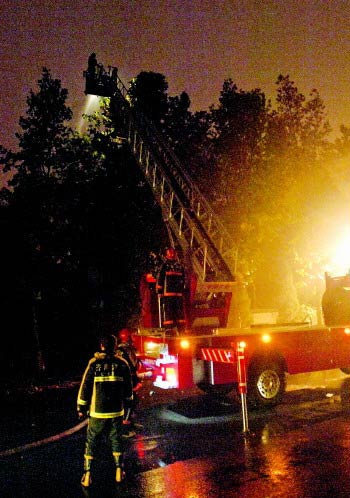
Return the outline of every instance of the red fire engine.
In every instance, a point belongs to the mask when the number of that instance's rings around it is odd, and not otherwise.
[[[235,245],[225,228],[157,130],[147,118],[134,111],[128,98],[128,91],[118,76],[116,69],[109,67],[107,73],[100,64],[98,73],[84,72],[86,83],[85,93],[109,97],[119,119],[118,126],[123,139],[128,145],[163,212],[163,217],[166,221],[170,239],[181,253],[188,269],[189,284],[186,298],[187,324],[186,333],[178,336],[160,327],[154,278],[149,274],[144,276],[141,287],[143,310],[139,332],[135,337],[140,356],[154,372],[154,384],[160,388],[184,389],[199,386],[205,393],[224,394],[237,387],[237,347],[245,349],[249,402],[262,405],[273,405],[279,402],[284,392],[287,374],[293,374],[338,368],[350,374],[350,274],[343,277],[326,277],[326,289],[323,301],[325,326],[313,326],[306,323],[287,326],[250,326],[247,311],[244,305],[246,292],[244,284],[234,278],[236,259]]]

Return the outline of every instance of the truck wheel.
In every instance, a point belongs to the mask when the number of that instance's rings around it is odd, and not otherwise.
[[[247,398],[250,405],[256,407],[269,407],[274,406],[280,402],[284,393],[286,384],[285,377],[285,373],[281,365],[277,362],[267,360],[263,361],[258,361],[252,364],[249,370],[248,375]]]
[[[350,368],[349,368],[343,367],[345,368],[340,368],[341,371],[345,374],[349,375],[350,373]]]

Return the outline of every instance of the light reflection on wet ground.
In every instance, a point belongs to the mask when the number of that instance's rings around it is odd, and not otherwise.
[[[126,444],[126,459],[127,481],[117,488],[113,484],[113,463],[108,452],[102,452],[96,464],[93,487],[84,492],[79,484],[85,435],[83,431],[70,438],[17,456],[1,460],[0,485],[2,498],[66,498],[84,496],[96,498],[234,498],[350,498],[350,431],[349,417],[344,410],[350,397],[350,377],[335,375],[331,376],[314,379],[309,375],[303,381],[293,378],[282,404],[271,410],[249,411],[250,433],[243,436],[240,406],[236,399],[229,397],[225,402],[211,405],[207,398],[194,391],[189,395],[176,393],[171,400],[144,393],[145,398],[141,402],[139,421],[144,424],[144,430]],[[50,416],[62,417],[62,413],[51,411]]]
[[[251,498],[327,498],[345,498],[350,496],[349,464],[349,423],[347,419],[339,418],[322,422],[308,427],[308,431],[301,429],[278,436],[269,433],[269,426],[264,429],[264,442],[258,437],[241,439],[230,452],[217,454],[214,458],[208,457],[176,462],[162,469],[140,474],[138,481],[144,493],[134,496],[144,496],[176,498],[234,497]]]

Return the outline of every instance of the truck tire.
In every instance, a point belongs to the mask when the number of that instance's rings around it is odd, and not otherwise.
[[[350,373],[350,368],[348,367],[342,367],[344,368],[340,368],[341,372],[343,372],[345,374],[349,375]]]
[[[286,382],[285,377],[285,373],[281,363],[275,360],[266,359],[258,360],[252,363],[249,369],[247,383],[247,399],[250,406],[259,408],[260,407],[271,407],[277,405],[281,400],[285,391]]]

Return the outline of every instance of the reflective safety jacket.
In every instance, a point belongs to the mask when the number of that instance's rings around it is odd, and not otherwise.
[[[89,362],[85,370],[78,393],[77,404],[78,411],[85,412],[89,412],[90,417],[101,418],[112,418],[124,415],[124,402],[130,402],[133,398],[132,383],[130,369],[126,361],[121,357],[114,355],[110,355],[104,352],[97,352]]]
[[[183,296],[185,281],[185,275],[184,270],[181,264],[176,261],[166,260],[163,264],[159,272],[157,280],[156,288],[157,292],[165,297],[178,297]]]

